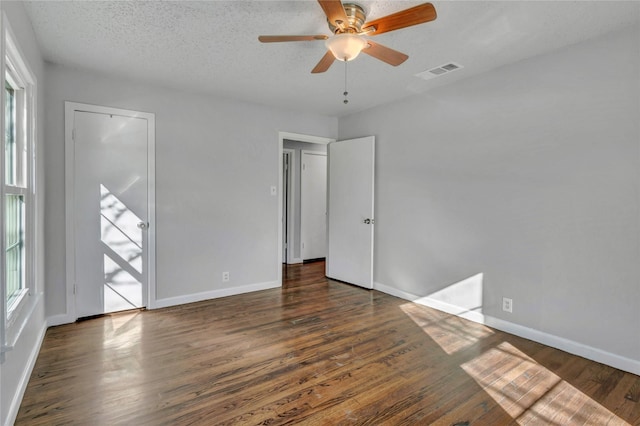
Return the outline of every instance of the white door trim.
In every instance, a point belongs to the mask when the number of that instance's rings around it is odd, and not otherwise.
[[[146,119],[148,124],[147,132],[148,142],[147,160],[148,186],[148,265],[147,308],[152,309],[156,307],[156,245],[155,208],[155,114],[67,101],[65,105],[65,208],[66,264],[66,311],[65,318],[66,322],[74,322],[77,318],[75,300],[75,233],[74,190],[75,168],[74,163],[75,155],[73,133],[75,111],[99,113]]]
[[[294,236],[294,231],[293,220],[294,214],[293,209],[295,205],[295,194],[296,188],[295,184],[296,178],[295,168],[296,158],[296,150],[292,149],[283,149],[283,153],[289,153],[289,192],[289,198],[287,206],[286,205],[289,220],[287,232],[290,245],[287,250],[287,259],[283,259],[285,264],[301,263],[302,260],[295,257],[293,253],[293,246],[290,242]],[[283,190],[287,183],[283,181]]]
[[[276,248],[277,256],[277,281],[280,286],[282,285],[282,237],[283,233],[282,231],[283,211],[282,207],[283,203],[282,197],[283,189],[283,180],[282,176],[283,158],[284,140],[290,140],[327,145],[337,139],[308,135],[279,131],[278,136],[278,161],[277,165],[278,181],[278,214],[277,219],[278,223],[277,244]]]

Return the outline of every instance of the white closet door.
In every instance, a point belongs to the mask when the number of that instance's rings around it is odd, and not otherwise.
[[[302,151],[301,159],[302,163],[301,170],[301,248],[303,260],[326,258],[326,213],[327,202],[326,198],[327,178],[327,158],[325,153]]]
[[[83,317],[146,306],[149,275],[149,240],[148,235],[149,217],[148,170],[148,121],[143,118],[83,111],[74,111],[74,209],[76,312],[78,317]]]

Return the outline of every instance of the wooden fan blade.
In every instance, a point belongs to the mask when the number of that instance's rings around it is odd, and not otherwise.
[[[432,21],[436,19],[437,15],[434,6],[430,3],[425,3],[378,19],[367,23],[363,27],[363,31],[371,30],[372,26],[376,30],[368,35],[372,36],[395,30],[404,28]]]
[[[263,35],[258,37],[259,41],[264,43],[279,42],[285,42],[308,41],[325,40],[329,38],[327,35],[279,35]]]
[[[318,2],[322,8],[330,23],[334,25],[339,28],[344,28],[348,23],[348,18],[345,11],[341,1],[339,0],[318,0]]]
[[[321,73],[327,71],[331,65],[332,65],[335,60],[335,58],[332,52],[328,50],[327,52],[311,72],[312,73]]]
[[[379,44],[371,41],[367,39],[368,46],[362,50],[362,52],[382,61],[394,66],[398,66],[408,59],[408,55],[403,53]]]

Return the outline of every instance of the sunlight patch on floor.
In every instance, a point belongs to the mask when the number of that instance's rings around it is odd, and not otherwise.
[[[467,348],[471,346],[494,333],[491,329],[483,325],[467,321],[456,316],[447,314],[412,303],[408,303],[399,307],[412,319],[414,323],[423,329],[446,353],[450,355]]]
[[[629,425],[627,423],[549,370],[507,342],[503,342],[471,360],[461,366],[503,410],[520,424],[528,424],[565,425],[575,424],[604,425]]]

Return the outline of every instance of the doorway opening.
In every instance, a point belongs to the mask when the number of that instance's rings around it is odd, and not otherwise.
[[[320,144],[314,144],[290,140],[285,140],[283,152],[283,226],[283,264],[293,264],[326,258],[326,220],[327,146]]]
[[[315,242],[308,243],[304,241],[305,253],[303,253],[303,242],[301,238],[303,225],[300,217],[302,213],[303,191],[302,186],[303,166],[305,174],[312,173],[312,169],[324,169],[324,175],[319,178],[307,179],[306,183],[322,181],[320,187],[324,189],[324,193],[320,192],[313,199],[323,205],[325,210],[318,213],[318,206],[313,203],[306,209],[317,213],[314,220],[321,221],[326,225],[326,157],[327,145],[336,139],[283,132],[279,132],[279,197],[278,268],[278,282],[282,283],[282,265],[302,263],[307,255],[309,260],[322,256],[314,255],[314,251],[306,250],[313,248]],[[326,228],[318,233],[308,232],[304,236],[320,241],[326,245]],[[310,160],[305,167],[302,162],[303,150],[305,158]],[[326,250],[326,246],[319,249]]]

